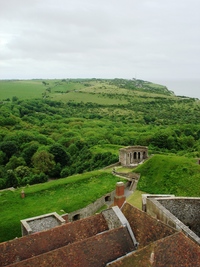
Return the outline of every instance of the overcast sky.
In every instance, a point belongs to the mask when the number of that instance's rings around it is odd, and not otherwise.
[[[200,98],[200,79],[199,75],[200,69],[200,0],[194,0],[65,0],[0,0],[0,79],[63,78],[136,78],[149,81],[162,83],[177,94],[185,95]]]

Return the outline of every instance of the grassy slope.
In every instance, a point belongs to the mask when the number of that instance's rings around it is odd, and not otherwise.
[[[147,193],[174,194],[178,196],[193,196],[200,197],[200,166],[196,164],[196,160],[184,157],[176,156],[155,155],[152,157],[142,165],[141,165],[134,171],[141,173],[141,177],[138,185],[138,189],[147,192]]]
[[[134,193],[129,196],[126,201],[139,209],[142,209],[142,194],[145,194],[145,192],[137,190],[135,191],[134,192]]]
[[[156,94],[152,92],[144,92],[137,90],[131,90],[120,87],[120,84],[110,84],[109,80],[77,80],[69,80],[65,81],[57,80],[14,80],[0,81],[0,92],[1,90],[0,100],[4,100],[8,98],[12,99],[13,96],[16,96],[20,99],[42,98],[42,95],[46,92],[47,96],[54,100],[64,101],[87,102],[91,102],[101,104],[106,104],[110,105],[117,104],[125,104],[128,102],[120,95],[128,95],[131,97],[150,96],[154,97],[156,96],[160,96],[160,94]],[[154,84],[150,84],[155,88],[162,88],[163,86]],[[108,97],[108,94],[114,96],[114,98]],[[45,91],[49,89],[51,90],[49,92]],[[47,84],[42,84],[45,82]],[[119,98],[116,96],[119,95]]]
[[[0,242],[21,236],[20,224],[20,220],[52,212],[57,212],[58,214],[62,214],[61,209],[64,213],[68,213],[86,206],[110,191],[114,190],[116,184],[120,179],[109,173],[101,171],[92,171],[94,172],[87,173],[45,183],[26,187],[24,189],[26,196],[23,200],[20,196],[21,188],[14,191],[0,191],[0,212],[1,216],[0,225]]]

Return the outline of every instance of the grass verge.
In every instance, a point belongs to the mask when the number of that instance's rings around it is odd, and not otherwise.
[[[145,192],[137,190],[135,191],[134,192],[134,193],[128,197],[126,201],[132,205],[136,207],[141,210],[142,208],[142,194],[145,194]]]

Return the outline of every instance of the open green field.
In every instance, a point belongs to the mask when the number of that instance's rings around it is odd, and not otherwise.
[[[12,100],[12,97],[16,96],[17,97],[20,99],[27,99],[38,98],[42,98],[42,93],[44,93],[45,89],[45,88],[41,81],[36,81],[29,80],[25,81],[0,81],[0,100],[4,100],[10,98],[8,99]]]
[[[4,191],[0,191],[0,212],[1,216],[0,225],[0,242],[22,236],[21,235],[20,220],[48,213],[55,212],[62,214],[71,212],[75,210],[80,209],[95,201],[97,199],[101,197],[105,194],[115,189],[115,185],[120,179],[107,172],[101,171],[94,171],[92,172],[48,182],[43,184],[39,184],[23,188],[25,192],[26,196],[23,200],[20,196],[22,188],[17,189],[13,191],[8,190]]]

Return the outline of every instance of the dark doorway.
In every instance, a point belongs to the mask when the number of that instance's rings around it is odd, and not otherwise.
[[[110,196],[106,196],[105,198],[105,202],[111,201],[111,197]]]
[[[73,216],[73,221],[76,221],[80,219],[80,214],[77,214]]]

